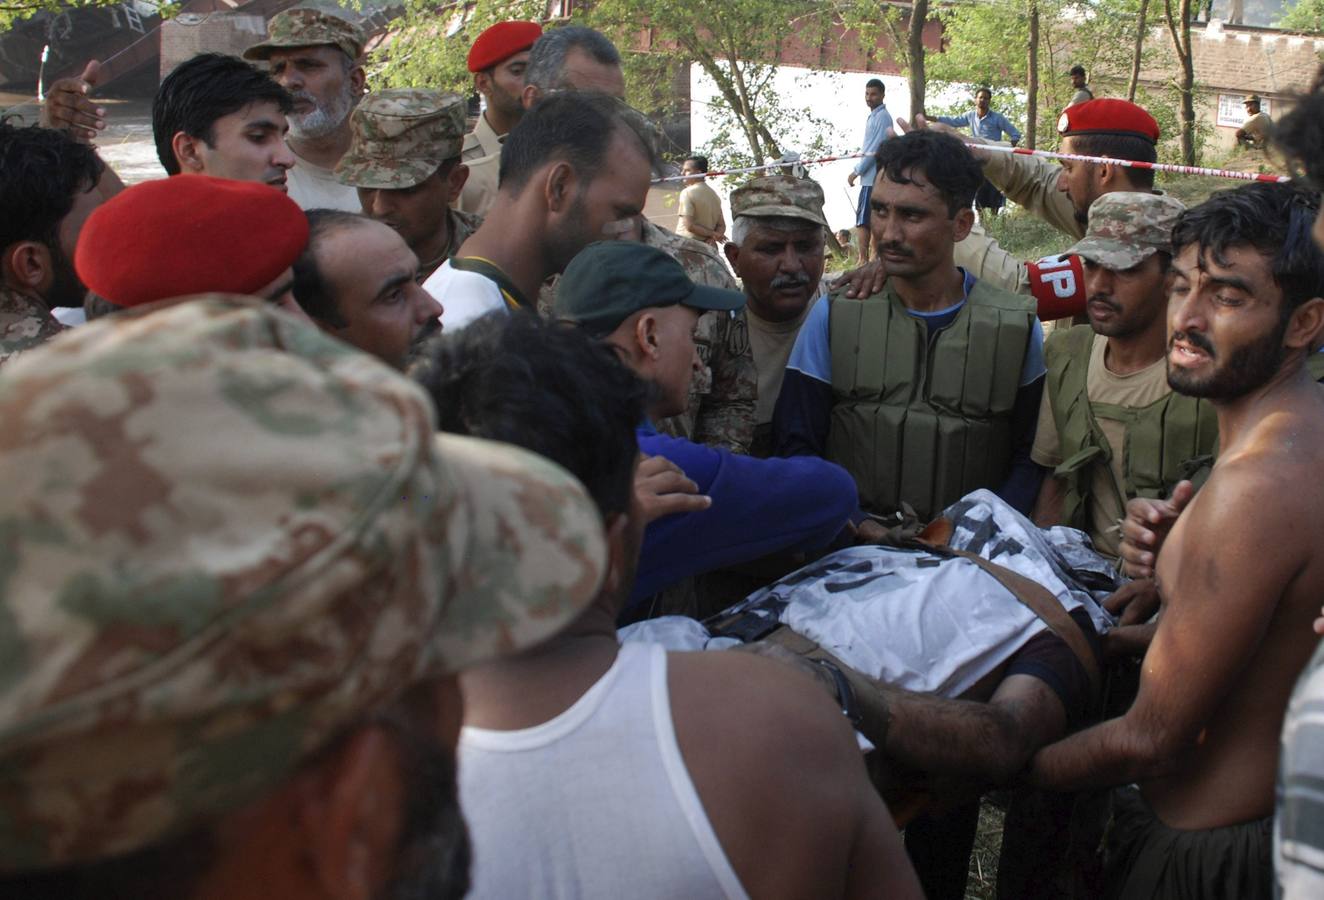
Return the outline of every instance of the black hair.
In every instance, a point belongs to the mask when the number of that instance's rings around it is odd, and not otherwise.
[[[927,130],[913,131],[883,142],[876,155],[878,169],[887,179],[900,184],[912,184],[911,172],[923,172],[926,181],[936,189],[947,204],[949,216],[955,216],[960,209],[971,207],[976,193],[983,182],[983,171],[980,164],[962,141],[952,135]]]
[[[603,164],[614,136],[623,129],[633,136],[652,167],[656,164],[656,151],[649,124],[643,116],[615,97],[600,93],[575,91],[548,95],[529,109],[505,139],[501,154],[498,176],[499,188],[504,189],[509,186],[519,193],[537,168],[555,160],[565,160],[585,182],[591,181]]]
[[[1087,74],[1085,69],[1082,65],[1076,64],[1071,67],[1069,71],[1069,75],[1077,75],[1086,76]]]
[[[974,96],[977,98],[981,93],[988,95],[991,101],[992,92],[990,88],[986,86],[982,86],[976,89]]]
[[[684,162],[693,162],[697,171],[705,173],[709,171],[709,161],[707,157],[702,155],[691,155],[684,160]]]
[[[1291,184],[1253,183],[1233,189],[1217,192],[1203,203],[1182,213],[1174,228],[1173,245],[1177,253],[1190,244],[1199,245],[1202,258],[1207,253],[1218,265],[1226,265],[1225,252],[1232,247],[1250,247],[1270,259],[1273,279],[1282,292],[1284,321],[1302,303],[1314,297],[1324,297],[1324,255],[1312,240],[1311,229],[1320,207],[1320,195]]]
[[[1115,159],[1152,163],[1157,161],[1157,149],[1154,143],[1137,135],[1105,133],[1071,135],[1073,152],[1083,155],[1108,157]],[[1138,191],[1149,191],[1153,189],[1155,174],[1152,169],[1123,167],[1128,183]]]
[[[866,89],[876,88],[885,94],[886,89],[884,84],[879,78],[871,78],[866,84]]]
[[[540,454],[561,465],[584,484],[604,518],[629,510],[637,452],[636,428],[644,418],[647,389],[643,382],[622,362],[609,344],[592,338],[575,326],[544,321],[534,313],[493,313],[456,332],[446,331],[428,343],[414,375],[433,398],[441,430],[511,443]]]
[[[214,146],[214,122],[255,102],[273,102],[284,115],[293,110],[292,96],[265,72],[240,58],[214,53],[201,53],[180,64],[162,80],[152,103],[153,134],[159,161],[169,175],[177,175],[182,171],[172,148],[173,136],[180,132],[202,140],[209,146]]]
[[[326,282],[318,264],[316,254],[320,241],[338,230],[359,226],[372,220],[362,214],[332,209],[313,209],[306,212],[309,225],[308,243],[293,265],[292,295],[298,304],[310,318],[329,327],[342,328],[348,324],[339,311],[336,299]]]
[[[1297,97],[1297,105],[1277,122],[1273,130],[1271,140],[1293,164],[1315,190],[1324,190],[1324,65],[1317,73],[1308,93]]]
[[[588,27],[568,25],[550,29],[538,38],[532,47],[524,77],[525,85],[535,85],[545,93],[570,87],[565,80],[565,62],[570,50],[580,49],[602,65],[621,66],[621,56],[614,44],[600,32]]]
[[[92,147],[74,140],[62,132],[36,126],[19,127],[0,121],[0,189],[4,210],[0,218],[0,250],[22,241],[36,241],[56,250],[60,249],[59,228],[62,221],[71,211],[78,194],[94,190],[105,167]]]

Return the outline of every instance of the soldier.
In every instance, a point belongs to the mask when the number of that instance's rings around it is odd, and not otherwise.
[[[486,100],[486,108],[478,118],[473,131],[465,134],[461,157],[463,164],[475,164],[472,176],[464,185],[457,203],[458,208],[481,215],[495,199],[500,153],[504,138],[522,117],[525,110],[522,100],[525,84],[524,77],[532,47],[544,32],[538,23],[526,21],[507,21],[497,23],[484,30],[474,42],[467,55],[467,67],[474,77],[474,88]]]
[[[0,634],[8,656],[0,715],[0,891],[7,896],[82,898],[328,896],[326,884],[354,886],[345,896],[461,897],[467,889],[468,846],[454,785],[456,730],[464,711],[455,673],[470,664],[533,646],[580,616],[600,590],[606,555],[601,519],[579,483],[545,459],[507,445],[437,434],[430,401],[416,385],[344,344],[245,298],[211,297],[93,322],[11,364],[1,375],[0,516],[8,525]]]
[[[1243,102],[1247,117],[1235,134],[1238,145],[1247,149],[1262,150],[1267,146],[1273,125],[1272,119],[1265,113],[1261,111],[1261,97],[1255,93],[1246,96]]]
[[[268,22],[268,39],[245,50],[244,59],[268,62],[270,76],[290,92],[294,102],[286,142],[295,159],[286,179],[290,195],[303,209],[330,208],[358,211],[357,198],[336,178],[333,169],[350,145],[349,117],[365,88],[366,76],[361,62],[365,41],[363,31],[355,24],[329,12],[310,8],[295,8],[279,13]]]
[[[1067,106],[1075,106],[1095,98],[1088,85],[1087,78],[1087,72],[1083,66],[1076,64],[1071,67],[1069,74],[1073,91],[1072,97]]]
[[[290,198],[259,184],[199,176],[187,178],[157,179],[132,186],[105,203],[88,218],[74,258],[77,273],[96,297],[122,309],[191,294],[226,292],[263,298],[289,313],[307,319],[291,295],[293,278],[291,267],[307,243],[309,230],[305,215]],[[181,224],[186,221],[189,225],[181,240]]]
[[[1041,526],[1064,524],[1086,531],[1098,552],[1116,559],[1121,538],[1117,528],[1127,501],[1135,496],[1165,497],[1189,471],[1192,460],[1213,455],[1217,441],[1217,416],[1206,401],[1172,392],[1166,377],[1166,318],[1168,273],[1172,257],[1171,232],[1185,206],[1172,197],[1144,193],[1114,192],[1099,198],[1090,208],[1087,235],[1068,251],[1083,259],[1089,324],[1055,332],[1044,345],[1048,373],[1032,459],[1051,470],[1041,488],[1034,519]]]
[[[0,218],[0,365],[16,353],[37,346],[65,328],[52,314],[53,308],[82,306],[86,292],[73,265],[75,246],[86,219],[103,200],[98,185],[106,169],[92,148],[56,131],[32,127],[19,128],[0,122],[0,197],[4,198],[4,214]]]
[[[739,315],[746,325],[758,379],[753,455],[768,456],[772,451],[772,421],[786,366],[799,331],[823,291],[821,282],[825,263],[825,229],[823,189],[814,180],[783,176],[757,177],[731,194],[733,234],[723,250],[742,282],[746,303]]]
[[[356,188],[363,213],[394,228],[419,259],[419,279],[426,280],[482,224],[478,216],[451,209],[470,172],[461,160],[465,101],[455,95],[424,89],[393,89],[368,94],[351,116],[353,142],[335,170],[340,181]]]

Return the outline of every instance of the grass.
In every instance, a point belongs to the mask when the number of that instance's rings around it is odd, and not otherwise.
[[[969,864],[969,875],[965,894],[966,900],[992,900],[996,895],[997,868],[1001,844],[1004,815],[1003,810],[985,798],[981,805],[974,847]]]

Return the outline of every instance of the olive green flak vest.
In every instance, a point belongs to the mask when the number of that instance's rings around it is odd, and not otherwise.
[[[1307,357],[1306,364],[1307,368],[1310,373],[1312,378],[1317,381],[1324,381],[1324,352],[1314,352]]]
[[[1062,463],[1053,472],[1065,481],[1064,523],[1084,531],[1089,529],[1088,508],[1093,482],[1093,466],[1110,466],[1112,449],[1095,416],[1122,422],[1125,430],[1122,464],[1123,481],[1119,506],[1137,496],[1152,498],[1165,496],[1178,481],[1192,476],[1197,467],[1216,453],[1218,437],[1217,418],[1213,406],[1206,401],[1173,392],[1146,407],[1134,408],[1088,401],[1086,381],[1095,332],[1087,325],[1077,325],[1063,333],[1053,334],[1045,345],[1049,401],[1060,441]]]
[[[1033,300],[976,282],[955,320],[930,338],[924,319],[909,314],[891,288],[860,301],[830,298],[830,348],[834,401],[826,457],[847,469],[855,478],[864,510],[885,514],[898,510],[902,500],[914,508],[921,521],[928,521],[957,499],[978,488],[998,489],[1007,474],[1011,453],[1011,417],[1035,314]]]

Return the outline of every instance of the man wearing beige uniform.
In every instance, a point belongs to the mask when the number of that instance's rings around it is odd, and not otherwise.
[[[677,233],[715,246],[724,242],[726,228],[721,206],[721,199],[708,183],[706,177],[709,167],[707,158],[703,156],[692,156],[683,161],[682,174],[686,176],[686,186],[681,192],[679,199],[679,219]]]

